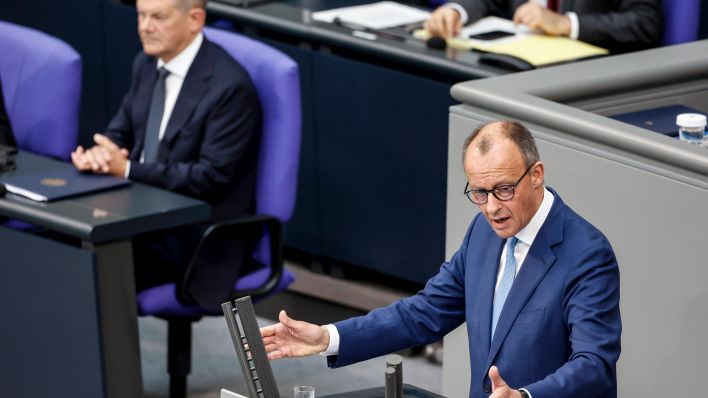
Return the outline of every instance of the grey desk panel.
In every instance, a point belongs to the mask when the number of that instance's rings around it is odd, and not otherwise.
[[[0,227],[0,312],[3,320],[0,329],[0,384],[3,397],[104,397],[105,386],[102,375],[105,371],[100,355],[101,347],[98,295],[93,285],[96,274],[91,252]]]
[[[37,225],[47,229],[81,239],[81,249],[69,243],[42,238],[19,231],[3,228],[0,232],[0,251],[10,264],[3,263],[3,281],[12,285],[0,293],[9,295],[3,302],[3,311],[9,319],[24,319],[32,315],[43,316],[43,306],[51,306],[45,311],[51,323],[51,335],[67,336],[67,346],[41,343],[35,347],[35,325],[28,322],[17,322],[9,333],[16,346],[27,348],[27,358],[34,360],[45,356],[48,366],[60,367],[48,379],[48,385],[56,387],[56,393],[61,396],[98,397],[116,398],[125,396],[136,397],[142,395],[138,330],[132,257],[131,236],[142,233],[207,220],[211,209],[206,203],[140,184],[133,184],[127,187],[48,203],[36,203],[11,194],[0,199],[0,215]],[[18,173],[72,166],[50,159],[22,152],[18,156]],[[32,387],[28,380],[36,380],[50,370],[40,364],[40,375],[26,367],[13,369],[18,375],[16,382]],[[16,396],[49,396],[50,390],[37,388],[29,393]],[[86,340],[86,346],[78,347],[71,344],[76,335]],[[28,313],[25,302],[37,307],[34,314]],[[14,359],[17,351],[9,350]],[[66,361],[68,365],[62,368],[61,361]],[[40,319],[39,327],[47,323]]]
[[[708,97],[708,90],[703,83],[708,77],[708,67],[700,74],[696,65],[708,65],[707,43],[701,42],[526,73],[457,85],[452,93],[465,104],[451,108],[449,145],[446,255],[450,256],[464,234],[469,220],[474,211],[455,187],[464,185],[465,177],[459,165],[459,156],[464,138],[480,123],[500,119],[517,119],[529,127],[536,138],[542,160],[546,165],[546,183],[557,189],[565,202],[605,233],[615,249],[620,265],[623,325],[622,352],[618,365],[618,391],[620,397],[658,397],[701,394],[706,370],[708,319],[702,315],[708,300],[707,272],[704,250],[708,229],[708,150],[615,121],[574,106],[609,112],[612,107],[632,107],[635,102],[665,105],[683,99],[682,92],[688,96],[687,102]],[[468,368],[470,359],[460,353],[466,345],[466,335],[463,330],[446,336],[443,390],[447,396],[461,396],[467,393]],[[577,92],[573,92],[571,79],[579,77]],[[695,80],[704,87],[703,93],[695,92]]]
[[[210,213],[210,207],[203,202],[138,183],[134,183],[129,186],[114,190],[47,203],[37,202],[18,196],[10,194],[0,200],[0,214],[6,217],[20,220],[84,240],[96,243],[125,239],[138,234],[159,229],[194,223],[207,220]],[[17,169],[14,173],[68,166],[58,161],[24,152],[19,152],[17,160]]]
[[[385,394],[384,387],[376,387],[373,388],[355,391],[324,396],[323,398],[384,398]],[[442,396],[417,387],[403,383],[403,398],[445,398]]]

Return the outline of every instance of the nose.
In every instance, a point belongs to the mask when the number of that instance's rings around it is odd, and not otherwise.
[[[152,26],[152,21],[150,17],[148,16],[144,16],[140,18],[139,17],[138,30],[141,32],[143,32],[151,30]]]
[[[487,201],[485,205],[486,207],[487,213],[492,214],[496,213],[498,211],[502,208],[502,202],[498,199],[491,193],[489,193],[488,196]]]

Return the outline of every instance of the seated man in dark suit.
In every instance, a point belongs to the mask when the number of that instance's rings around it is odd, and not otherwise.
[[[79,146],[72,154],[72,161],[79,170],[115,175],[201,199],[213,204],[213,219],[224,219],[252,212],[261,119],[260,103],[254,87],[246,71],[220,47],[208,41],[202,34],[205,17],[206,0],[138,0],[136,4],[138,15],[138,28],[143,50],[134,60],[131,85],[118,112],[104,133],[94,135],[95,146],[87,150]],[[140,237],[134,240],[136,278],[139,290],[170,281],[179,281],[202,229],[193,227]],[[181,298],[207,306],[217,305],[221,292],[214,292],[208,285],[209,275],[236,280],[237,271],[232,267],[208,269],[208,275],[192,274],[194,289]],[[233,248],[241,256],[246,256],[247,247]]]
[[[7,113],[5,106],[1,79],[0,81],[0,145],[15,146],[15,141],[10,122]]]
[[[493,15],[505,17],[513,17],[514,22],[549,35],[568,37],[606,48],[613,53],[619,53],[646,49],[660,45],[663,32],[663,16],[660,0],[474,0],[454,0],[435,10],[424,26],[433,35],[447,38],[458,35],[463,24],[474,22],[486,16]]]

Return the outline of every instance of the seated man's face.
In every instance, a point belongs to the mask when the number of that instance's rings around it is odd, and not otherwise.
[[[200,25],[196,31],[192,13],[195,9],[183,9],[177,4],[183,0],[137,0],[136,5],[138,16],[138,29],[144,52],[149,55],[157,57],[168,62],[181,52],[191,41],[201,27]]]

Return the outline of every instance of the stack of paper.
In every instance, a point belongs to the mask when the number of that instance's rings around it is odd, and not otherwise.
[[[332,23],[337,19],[345,23],[372,29],[382,29],[411,24],[424,21],[430,16],[430,12],[420,9],[391,1],[382,1],[380,2],[357,6],[346,7],[312,13],[312,18],[318,21]]]

